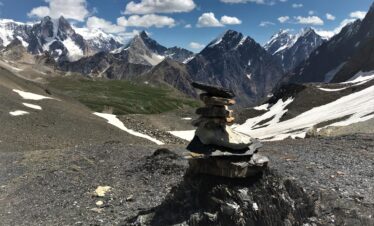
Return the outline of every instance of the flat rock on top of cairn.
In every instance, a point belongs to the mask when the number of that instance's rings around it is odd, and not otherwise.
[[[221,97],[226,98],[234,98],[235,96],[235,94],[230,90],[226,89],[222,87],[211,85],[206,84],[202,83],[194,82],[191,85],[195,88],[204,91],[213,96]]]

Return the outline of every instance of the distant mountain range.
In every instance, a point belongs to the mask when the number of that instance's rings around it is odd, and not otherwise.
[[[239,106],[255,105],[268,99],[278,86],[285,83],[334,82],[346,81],[360,71],[374,70],[373,63],[374,11],[372,6],[365,19],[347,25],[340,33],[328,40],[324,39],[311,28],[303,29],[299,34],[292,34],[288,31],[281,31],[275,34],[263,47],[251,38],[233,30],[228,30],[208,44],[202,51],[196,54],[183,48],[175,47],[169,48],[162,45],[152,38],[144,31],[136,35],[126,44],[122,44],[117,37],[98,30],[89,31],[84,28],[74,28],[62,17],[58,19],[53,19],[46,17],[38,23],[31,25],[8,20],[0,20],[0,44],[3,48],[2,55],[10,59],[19,59],[28,60],[30,56],[22,57],[26,54],[37,55],[40,61],[47,62],[59,70],[80,73],[89,77],[98,78],[131,80],[152,85],[168,86],[191,96],[197,97],[197,93],[190,85],[191,81],[196,81],[223,86],[235,91]]]

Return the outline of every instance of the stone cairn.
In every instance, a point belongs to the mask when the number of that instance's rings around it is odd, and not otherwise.
[[[205,106],[197,109],[196,114],[201,116],[191,123],[197,128],[195,136],[186,149],[190,151],[186,157],[189,161],[189,172],[198,174],[199,173],[232,178],[244,178],[253,176],[262,171],[266,168],[269,161],[267,157],[258,154],[258,149],[263,146],[259,141],[247,135],[235,131],[230,127],[234,122],[233,111],[227,108],[235,104],[234,95],[232,91],[220,87],[193,82],[191,86],[204,92],[200,95],[200,99],[204,102]]]

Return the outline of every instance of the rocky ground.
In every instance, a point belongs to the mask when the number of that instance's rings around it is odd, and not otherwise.
[[[334,138],[313,138],[302,140],[287,140],[280,142],[266,143],[261,152],[271,159],[270,171],[259,177],[248,181],[228,183],[224,181],[217,187],[218,180],[201,177],[190,179],[183,177],[187,168],[187,163],[181,156],[185,150],[183,145],[170,145],[163,147],[172,151],[162,150],[156,151],[161,146],[147,145],[129,145],[124,142],[109,142],[99,145],[51,150],[39,150],[24,152],[1,152],[0,165],[0,218],[3,225],[96,225],[139,224],[149,221],[153,225],[163,225],[165,218],[173,215],[174,223],[203,225],[199,213],[206,212],[208,217],[216,214],[211,206],[190,204],[197,197],[192,194],[193,199],[186,199],[186,212],[182,213],[176,209],[168,215],[160,214],[174,199],[177,190],[184,198],[186,192],[193,191],[190,181],[204,180],[205,185],[213,189],[212,194],[225,203],[232,203],[216,213],[223,222],[234,222],[237,225],[246,225],[242,222],[263,222],[259,225],[314,225],[373,225],[374,221],[372,213],[374,206],[373,178],[374,135],[356,135]],[[94,190],[99,186],[108,186],[112,188],[102,197],[98,197]],[[246,189],[246,197],[251,199],[250,203],[238,200],[238,192]],[[228,221],[225,217],[228,213],[236,217],[233,221]],[[240,215],[246,209],[248,214]],[[276,215],[282,207],[284,211]],[[232,195],[226,195],[226,190]],[[267,218],[274,220],[263,220]]]
[[[105,120],[93,115],[91,111],[76,101],[53,93],[11,74],[8,70],[0,69],[0,88],[0,225],[205,225],[353,225],[374,225],[374,181],[374,136],[369,127],[364,131],[356,129],[354,124],[349,129],[353,135],[326,138],[316,137],[300,140],[287,140],[279,142],[265,143],[261,153],[268,156],[271,162],[268,170],[258,177],[242,180],[229,180],[208,176],[187,174],[188,162],[182,158],[187,143],[170,135],[167,131],[193,129],[190,123],[196,117],[193,109],[186,109],[155,115],[129,115],[119,117],[128,128],[151,136],[164,142],[164,146],[153,145],[150,141],[135,137],[108,124]],[[24,100],[11,89],[21,89],[55,98],[55,100]],[[236,116],[240,120],[257,113],[247,109]],[[10,111],[26,110],[30,113],[21,117],[11,117]],[[39,105],[43,110],[25,108],[24,102]],[[363,131],[368,134],[356,134]]]

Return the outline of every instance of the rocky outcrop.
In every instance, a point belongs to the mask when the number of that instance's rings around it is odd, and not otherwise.
[[[283,178],[271,171],[267,171],[262,174],[252,178],[242,179],[233,179],[203,175],[187,174],[182,182],[176,187],[174,187],[161,205],[149,211],[141,211],[139,215],[128,221],[126,225],[194,225],[198,226],[217,225],[254,225],[258,226],[293,225],[300,225],[312,223],[314,206],[312,201],[300,186],[289,180]]]

